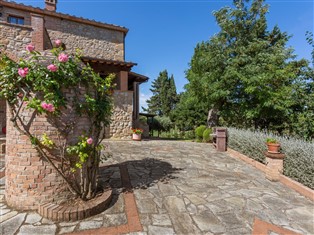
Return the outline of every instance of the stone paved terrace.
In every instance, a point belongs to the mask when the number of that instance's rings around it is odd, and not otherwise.
[[[173,141],[144,141],[140,142],[122,141],[110,141],[108,151],[113,155],[104,165],[115,164],[101,170],[101,179],[109,182],[114,188],[114,197],[109,209],[99,215],[78,222],[62,223],[55,223],[43,218],[34,212],[17,212],[7,207],[4,198],[4,178],[1,179],[0,200],[0,234],[27,234],[31,235],[60,234],[72,232],[79,234],[81,230],[89,230],[83,234],[115,234],[109,231],[142,235],[151,234],[161,235],[166,234],[253,234],[260,234],[257,225],[270,226],[281,228],[281,232],[269,232],[265,234],[289,234],[286,229],[292,234],[314,234],[314,203],[283,185],[266,180],[264,174],[253,167],[239,160],[233,159],[226,153],[218,153],[208,144]],[[136,210],[132,211],[134,219],[138,218],[143,229],[139,232],[132,232],[124,225],[132,223],[129,208],[130,201],[126,195],[135,195]],[[123,175],[121,166],[127,169],[133,193],[123,192]],[[120,230],[106,230],[106,228],[123,228]]]

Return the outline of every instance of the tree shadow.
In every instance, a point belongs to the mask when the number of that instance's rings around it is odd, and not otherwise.
[[[120,194],[124,192],[132,192],[136,189],[146,189],[155,185],[159,182],[167,184],[171,180],[179,177],[175,175],[184,169],[178,168],[173,167],[170,163],[156,159],[152,158],[147,158],[140,160],[133,160],[127,161],[117,164],[100,167],[99,172],[99,186],[109,185],[113,191],[113,196],[111,204],[110,203],[109,208],[113,206],[118,199]]]

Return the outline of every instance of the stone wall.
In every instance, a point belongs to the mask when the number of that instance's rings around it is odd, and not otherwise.
[[[31,43],[31,36],[32,30],[30,26],[26,26],[14,25],[3,22],[0,21],[0,45],[4,46],[4,49],[18,57],[22,57],[26,51],[25,46],[30,43]]]
[[[49,17],[45,17],[45,25],[47,29],[49,35],[52,42],[58,39],[62,40],[65,44],[68,50],[73,51],[78,48],[82,50],[84,56],[104,59],[124,61],[124,33],[122,32],[97,27],[89,25],[86,25],[71,21],[67,20],[63,20],[56,18]]]
[[[92,25],[82,23],[47,15],[44,15],[44,19],[46,31],[42,32],[46,40],[50,42],[44,41],[45,48],[57,39],[63,40],[68,50],[74,53],[77,48],[82,50],[84,56],[91,57],[95,57],[104,59],[124,61],[124,32],[112,29],[103,28]],[[38,33],[36,29],[32,29],[32,20],[31,13],[7,7],[3,7],[0,11],[2,15],[0,18],[0,44],[4,45],[7,50],[15,53],[18,52],[18,56],[20,56],[20,51],[25,49],[25,45],[31,43],[31,33]],[[25,25],[16,25],[7,23],[7,19],[9,15],[23,17]],[[45,35],[47,31],[48,35]]]
[[[131,91],[114,91],[114,109],[112,117],[112,122],[110,125],[110,135],[109,137],[115,138],[126,139],[130,139],[131,137],[132,120],[133,106],[133,92]]]
[[[1,100],[0,98],[0,136],[2,133],[2,127],[6,126],[6,102],[5,100]]]
[[[45,15],[44,20],[45,28],[42,35],[45,40],[42,47],[47,49],[51,43],[58,39],[65,43],[67,50],[71,52],[78,48],[82,49],[82,55],[89,57],[96,57],[104,59],[124,61],[124,32],[116,30],[103,28],[88,24],[84,24],[66,19],[63,19],[49,15]],[[4,45],[4,49],[8,52],[13,54],[17,58],[25,56],[25,46],[33,42],[34,38],[34,32],[38,33],[43,30],[41,26],[39,29],[33,28],[36,24],[32,24],[32,18],[30,12],[26,12],[5,7],[0,11],[3,13],[0,19],[0,45]],[[132,115],[133,103],[132,92],[122,92],[116,91],[115,98],[113,121],[108,131],[108,137],[119,138],[128,138],[130,135],[130,130],[132,126]],[[17,25],[6,23],[8,14],[24,17],[25,21],[25,25]]]

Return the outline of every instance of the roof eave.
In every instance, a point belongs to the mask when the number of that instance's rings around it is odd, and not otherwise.
[[[137,65],[136,63],[123,61],[111,60],[99,58],[85,57],[84,56],[82,57],[81,58],[83,62],[88,62],[104,64],[111,65],[119,65],[123,66],[132,67]]]

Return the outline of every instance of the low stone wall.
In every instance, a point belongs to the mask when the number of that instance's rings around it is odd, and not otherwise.
[[[132,120],[133,108],[133,92],[131,91],[114,91],[113,97],[114,101],[114,109],[112,117],[112,122],[110,125],[110,132],[109,137],[113,138],[126,139],[130,139],[131,137]]]

